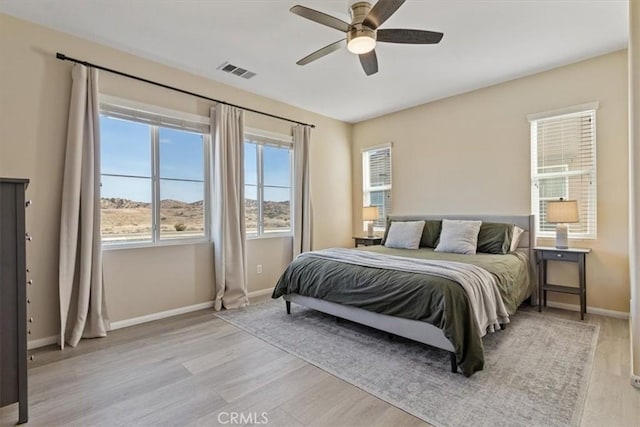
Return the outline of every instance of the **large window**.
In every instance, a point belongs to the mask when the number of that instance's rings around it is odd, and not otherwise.
[[[597,220],[596,195],[596,112],[597,104],[589,104],[554,113],[529,116],[531,124],[531,151],[532,167],[531,172],[532,194],[532,210],[536,214],[537,230],[539,237],[554,237],[556,224],[546,222],[547,203],[551,200],[576,200],[578,204],[579,223],[569,224],[569,237],[578,238],[595,238]]]
[[[374,230],[381,231],[385,229],[387,216],[391,213],[392,181],[391,160],[391,144],[367,149],[362,151],[363,171],[363,206],[378,206],[379,217],[374,223]],[[363,229],[367,230],[367,224],[365,224]]]
[[[274,233],[291,233],[292,154],[291,143],[285,140],[280,140],[247,133],[245,137],[244,149],[245,163],[245,215],[247,236],[252,237],[274,235]]]
[[[209,139],[205,125],[174,118],[161,116],[114,105],[102,105],[100,120],[101,144],[101,221],[102,241],[107,244],[173,241],[188,239],[204,239],[207,235],[205,216],[206,196],[206,154]]]

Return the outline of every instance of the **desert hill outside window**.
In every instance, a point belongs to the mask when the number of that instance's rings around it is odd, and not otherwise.
[[[102,240],[105,245],[132,244],[154,244],[186,242],[208,238],[208,227],[205,220],[208,210],[207,184],[205,179],[208,167],[209,127],[206,118],[194,119],[172,116],[166,112],[160,114],[126,106],[105,103],[101,105],[100,125],[101,141],[101,230]]]
[[[245,217],[247,237],[265,237],[285,235],[291,235],[292,165],[292,140],[290,136],[275,134],[259,130],[247,129],[245,133],[244,154],[245,194]]]
[[[596,111],[599,103],[595,102],[546,113],[528,115],[531,126],[531,190],[532,210],[536,217],[537,235],[541,237],[555,237],[556,224],[547,221],[548,201],[567,200],[576,200],[578,209],[578,222],[569,224],[569,238],[584,239],[593,239],[597,237],[597,188],[596,165]]]

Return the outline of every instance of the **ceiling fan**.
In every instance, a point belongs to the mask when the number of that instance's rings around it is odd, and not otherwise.
[[[299,5],[292,6],[290,11],[295,14],[318,23],[346,33],[346,37],[324,47],[297,61],[297,65],[305,65],[341,48],[346,44],[349,51],[358,55],[363,68],[367,76],[378,73],[378,63],[375,50],[376,42],[398,43],[405,44],[438,44],[443,37],[443,33],[423,30],[405,29],[378,29],[406,0],[380,0],[372,7],[370,1],[356,0],[349,3],[352,20],[350,24],[325,13]]]

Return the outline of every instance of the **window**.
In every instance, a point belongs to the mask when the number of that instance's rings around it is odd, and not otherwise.
[[[101,227],[102,241],[107,244],[122,243],[151,243],[205,238],[208,234],[205,219],[206,183],[206,154],[209,139],[207,126],[200,123],[152,114],[130,108],[103,104],[100,117],[101,147]]]
[[[569,236],[573,238],[596,238],[597,211],[596,206],[596,136],[595,125],[597,104],[589,104],[553,113],[530,116],[531,128],[531,151],[532,167],[531,172],[532,194],[532,208],[536,218],[538,236],[551,237],[555,235],[556,224],[546,222],[547,201],[552,200],[574,200],[578,201],[579,223],[569,224]]]
[[[245,216],[247,236],[252,237],[273,235],[277,233],[291,233],[291,215],[292,149],[291,140],[283,136],[283,140],[262,136],[265,132],[253,131],[257,134],[249,133],[245,135],[244,152],[245,194]]]
[[[379,216],[378,220],[374,221],[374,230],[381,231],[385,229],[387,216],[391,213],[392,176],[391,165],[391,145],[379,146],[362,151],[363,169],[363,206],[378,206]],[[367,230],[367,225],[365,222],[363,230]]]

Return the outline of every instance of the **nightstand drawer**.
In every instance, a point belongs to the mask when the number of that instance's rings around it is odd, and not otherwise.
[[[355,247],[358,247],[359,245],[368,246],[376,245],[380,245],[382,240],[382,237],[362,237],[354,236],[353,238],[355,242]]]
[[[573,261],[578,261],[580,253],[559,251],[545,250],[541,251],[542,259],[547,260]]]

